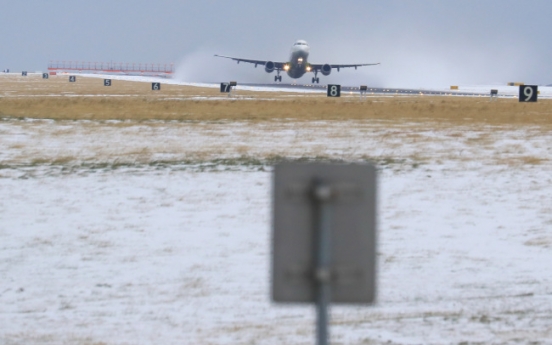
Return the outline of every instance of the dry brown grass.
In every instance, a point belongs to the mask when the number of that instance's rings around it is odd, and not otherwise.
[[[443,96],[437,97],[418,96],[410,97],[372,97],[362,101],[355,97],[343,97],[339,99],[327,99],[324,94],[294,94],[278,92],[259,92],[237,91],[238,98],[210,100],[196,97],[221,97],[217,89],[163,84],[161,91],[150,91],[150,83],[115,81],[113,87],[104,87],[101,79],[77,77],[77,83],[68,83],[67,76],[57,76],[43,81],[39,76],[21,77],[0,77],[0,105],[0,116],[56,119],[135,120],[196,120],[203,121],[230,120],[243,120],[262,121],[276,119],[289,119],[295,121],[334,120],[383,120],[396,122],[408,121],[421,122],[436,121],[463,124],[522,125],[535,125],[547,127],[552,124],[552,100],[542,100],[534,104],[520,104],[514,99],[502,99],[490,103],[487,98]]]

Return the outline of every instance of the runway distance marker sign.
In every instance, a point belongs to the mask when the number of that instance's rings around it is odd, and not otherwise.
[[[152,85],[151,89],[155,91],[159,91],[161,88],[161,83],[157,82],[153,82]]]
[[[48,79],[49,78],[49,74],[47,73],[43,73],[42,76],[43,79]]]
[[[226,93],[230,94],[228,95],[230,98],[233,89],[236,85],[237,87],[237,82],[235,81],[232,81],[228,82],[222,82],[220,85],[220,92],[222,93]]]
[[[231,91],[231,87],[230,83],[224,82],[220,84],[220,92],[223,93],[229,93]]]
[[[329,84],[328,83],[327,90],[327,96],[330,97],[340,97],[341,89],[341,85]]]
[[[76,76],[69,76],[69,82],[76,82]]]
[[[536,85],[521,85],[519,88],[519,102],[537,102],[538,94],[538,86]]]

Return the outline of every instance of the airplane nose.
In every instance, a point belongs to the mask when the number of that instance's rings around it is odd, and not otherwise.
[[[299,45],[297,46],[293,46],[293,52],[296,52],[300,51],[308,53],[309,51],[309,46],[303,45],[299,46]]]

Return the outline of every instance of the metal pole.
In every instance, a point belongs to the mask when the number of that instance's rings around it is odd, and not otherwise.
[[[329,341],[328,328],[329,319],[328,310],[331,298],[331,222],[331,201],[333,194],[331,186],[320,183],[315,183],[314,194],[316,205],[316,222],[317,244],[315,256],[316,260],[315,276],[317,287],[316,299],[317,321],[316,329],[318,345],[328,345]]]

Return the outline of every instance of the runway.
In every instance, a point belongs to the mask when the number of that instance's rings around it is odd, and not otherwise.
[[[367,95],[391,96],[452,96],[475,97],[489,97],[491,89],[496,89],[498,98],[515,98],[518,94],[518,87],[496,84],[490,84],[488,85],[459,85],[460,90],[450,90],[447,88],[436,86],[425,88],[406,88],[390,87],[384,88],[380,87],[368,86],[367,91]],[[231,79],[237,81],[237,90],[243,87],[252,91],[313,92],[325,92],[326,84],[275,83],[258,83],[242,82],[238,79]],[[79,74],[84,77],[97,78],[110,78],[114,80],[120,80],[138,82],[159,82],[165,85],[173,85],[192,86],[206,88],[218,88],[222,81],[196,82],[141,76],[130,76],[90,74]],[[360,91],[360,86],[341,85],[341,90],[343,94],[352,93],[357,95]],[[539,86],[539,98],[552,98],[552,88],[544,86]]]
[[[372,87],[368,86],[367,90],[367,94],[401,95],[409,96],[410,95],[439,95],[446,96],[444,95],[463,96],[484,96],[489,95],[488,93],[476,92],[462,92],[454,90],[443,91],[443,90],[414,89],[394,88],[388,88]],[[257,83],[238,83],[238,86],[259,87],[289,89],[305,89],[318,90],[322,91],[326,89],[327,85],[315,84],[304,84],[282,83],[259,84]],[[341,92],[352,92],[356,93],[360,92],[360,86],[345,86],[341,85]],[[499,96],[506,96],[499,93]]]

